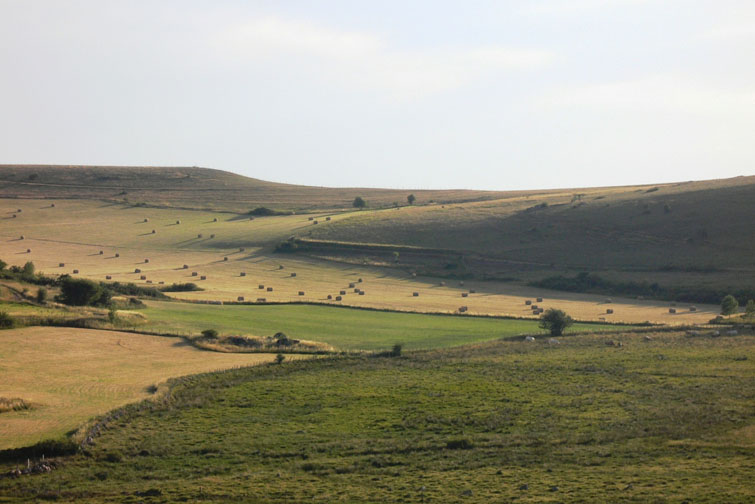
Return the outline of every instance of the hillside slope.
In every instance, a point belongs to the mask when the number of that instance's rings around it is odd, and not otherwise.
[[[328,188],[274,183],[218,170],[194,167],[124,167],[25,165],[0,165],[0,198],[72,198],[95,199],[187,208],[215,209],[242,212],[261,206],[290,210],[351,208],[354,197],[361,196],[373,207],[389,206],[396,202],[404,204],[409,193],[414,193],[419,201],[464,201],[499,198],[506,194],[502,192],[458,190],[403,190],[360,188]]]

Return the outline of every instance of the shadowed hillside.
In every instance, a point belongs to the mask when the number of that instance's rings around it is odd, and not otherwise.
[[[506,194],[502,192],[458,190],[431,190],[427,191],[357,188],[329,188],[293,185],[269,182],[218,170],[194,167],[123,167],[24,165],[0,165],[0,197],[39,198],[83,198],[167,206],[224,210],[243,212],[259,206],[290,210],[351,208],[355,196],[362,196],[371,207],[390,206],[395,202],[405,205],[408,194],[414,193],[419,201],[466,201],[499,198]]]

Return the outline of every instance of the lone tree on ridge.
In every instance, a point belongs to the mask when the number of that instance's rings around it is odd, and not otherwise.
[[[573,319],[563,311],[558,309],[550,308],[541,316],[540,328],[549,330],[552,336],[558,336],[562,335],[564,330],[573,324]]]
[[[364,208],[367,205],[365,201],[362,197],[357,196],[354,200],[353,203],[353,207],[360,209]]]

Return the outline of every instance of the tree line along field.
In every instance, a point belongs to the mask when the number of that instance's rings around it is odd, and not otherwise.
[[[143,399],[151,395],[149,387],[157,387],[171,377],[271,362],[275,356],[270,354],[240,354],[207,352],[199,350],[178,339],[139,334],[56,327],[30,327],[0,332],[0,355],[2,359],[0,370],[0,395],[7,398],[20,398],[29,405],[28,409],[0,413],[0,450],[28,446],[45,439],[63,438],[66,433],[77,428],[92,417],[128,403]]]
[[[668,303],[615,298],[608,304],[605,296],[560,293],[504,282],[466,280],[463,285],[457,280],[412,275],[407,271],[333,262],[286,254],[271,254],[271,247],[294,233],[319,226],[330,226],[349,218],[349,214],[332,215],[330,220],[316,225],[305,215],[265,217],[249,220],[248,216],[210,212],[136,207],[87,201],[58,200],[53,203],[45,200],[0,200],[0,215],[3,219],[0,255],[7,263],[21,265],[32,260],[39,271],[49,274],[71,274],[97,280],[128,282],[157,287],[174,283],[195,282],[204,291],[172,293],[174,297],[190,300],[234,301],[254,302],[261,298],[268,302],[306,301],[404,311],[455,313],[464,305],[469,313],[532,318],[532,310],[524,301],[544,297],[539,306],[563,308],[580,320],[632,323],[651,322],[674,324],[705,323],[717,314],[717,306],[695,304],[696,312],[683,305],[670,314]],[[362,296],[355,289],[365,291]]]
[[[126,408],[125,415],[107,427],[85,453],[70,457],[52,473],[0,481],[0,493],[7,503],[51,498],[61,502],[163,501],[226,502],[368,501],[373,502],[654,502],[745,503],[755,499],[753,407],[755,390],[752,334],[718,338],[690,337],[682,333],[579,335],[554,346],[543,342],[499,341],[456,348],[406,353],[398,358],[353,356],[244,369],[177,380],[164,399]]]

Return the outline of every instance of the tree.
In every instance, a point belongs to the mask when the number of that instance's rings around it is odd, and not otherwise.
[[[206,329],[202,331],[203,338],[204,337],[210,339],[214,339],[218,337],[218,333],[217,330],[213,329]]]
[[[721,306],[721,315],[730,315],[737,312],[739,305],[737,299],[732,295],[727,295],[722,299]]]
[[[111,293],[108,289],[104,289],[101,285],[90,280],[75,278],[65,276],[61,278],[61,294],[57,299],[61,302],[68,305],[79,306],[91,305],[92,306],[109,306],[111,299]]]
[[[745,309],[746,317],[751,318],[755,317],[755,300],[751,299],[747,302],[747,304]]]
[[[285,357],[283,354],[279,353],[276,355],[275,362],[280,365],[285,359]]]
[[[7,265],[8,264],[4,261],[0,260],[0,271],[3,271]]]
[[[353,203],[353,207],[360,209],[364,208],[367,204],[363,198],[358,196],[354,199]]]
[[[0,310],[0,329],[10,329],[15,326],[15,322],[13,318],[6,312]]]
[[[35,266],[32,261],[27,261],[24,265],[22,269],[22,274],[27,277],[30,277],[34,275],[35,271]]]
[[[549,330],[552,336],[558,336],[562,335],[564,330],[573,324],[573,319],[563,311],[558,309],[550,308],[541,316],[540,328]]]
[[[42,303],[43,303],[47,300],[48,292],[46,288],[44,287],[39,287],[37,292],[36,297],[37,302]]]
[[[413,204],[416,199],[415,195],[413,194],[411,194],[407,196],[407,200],[409,204],[409,205],[413,205]]]

